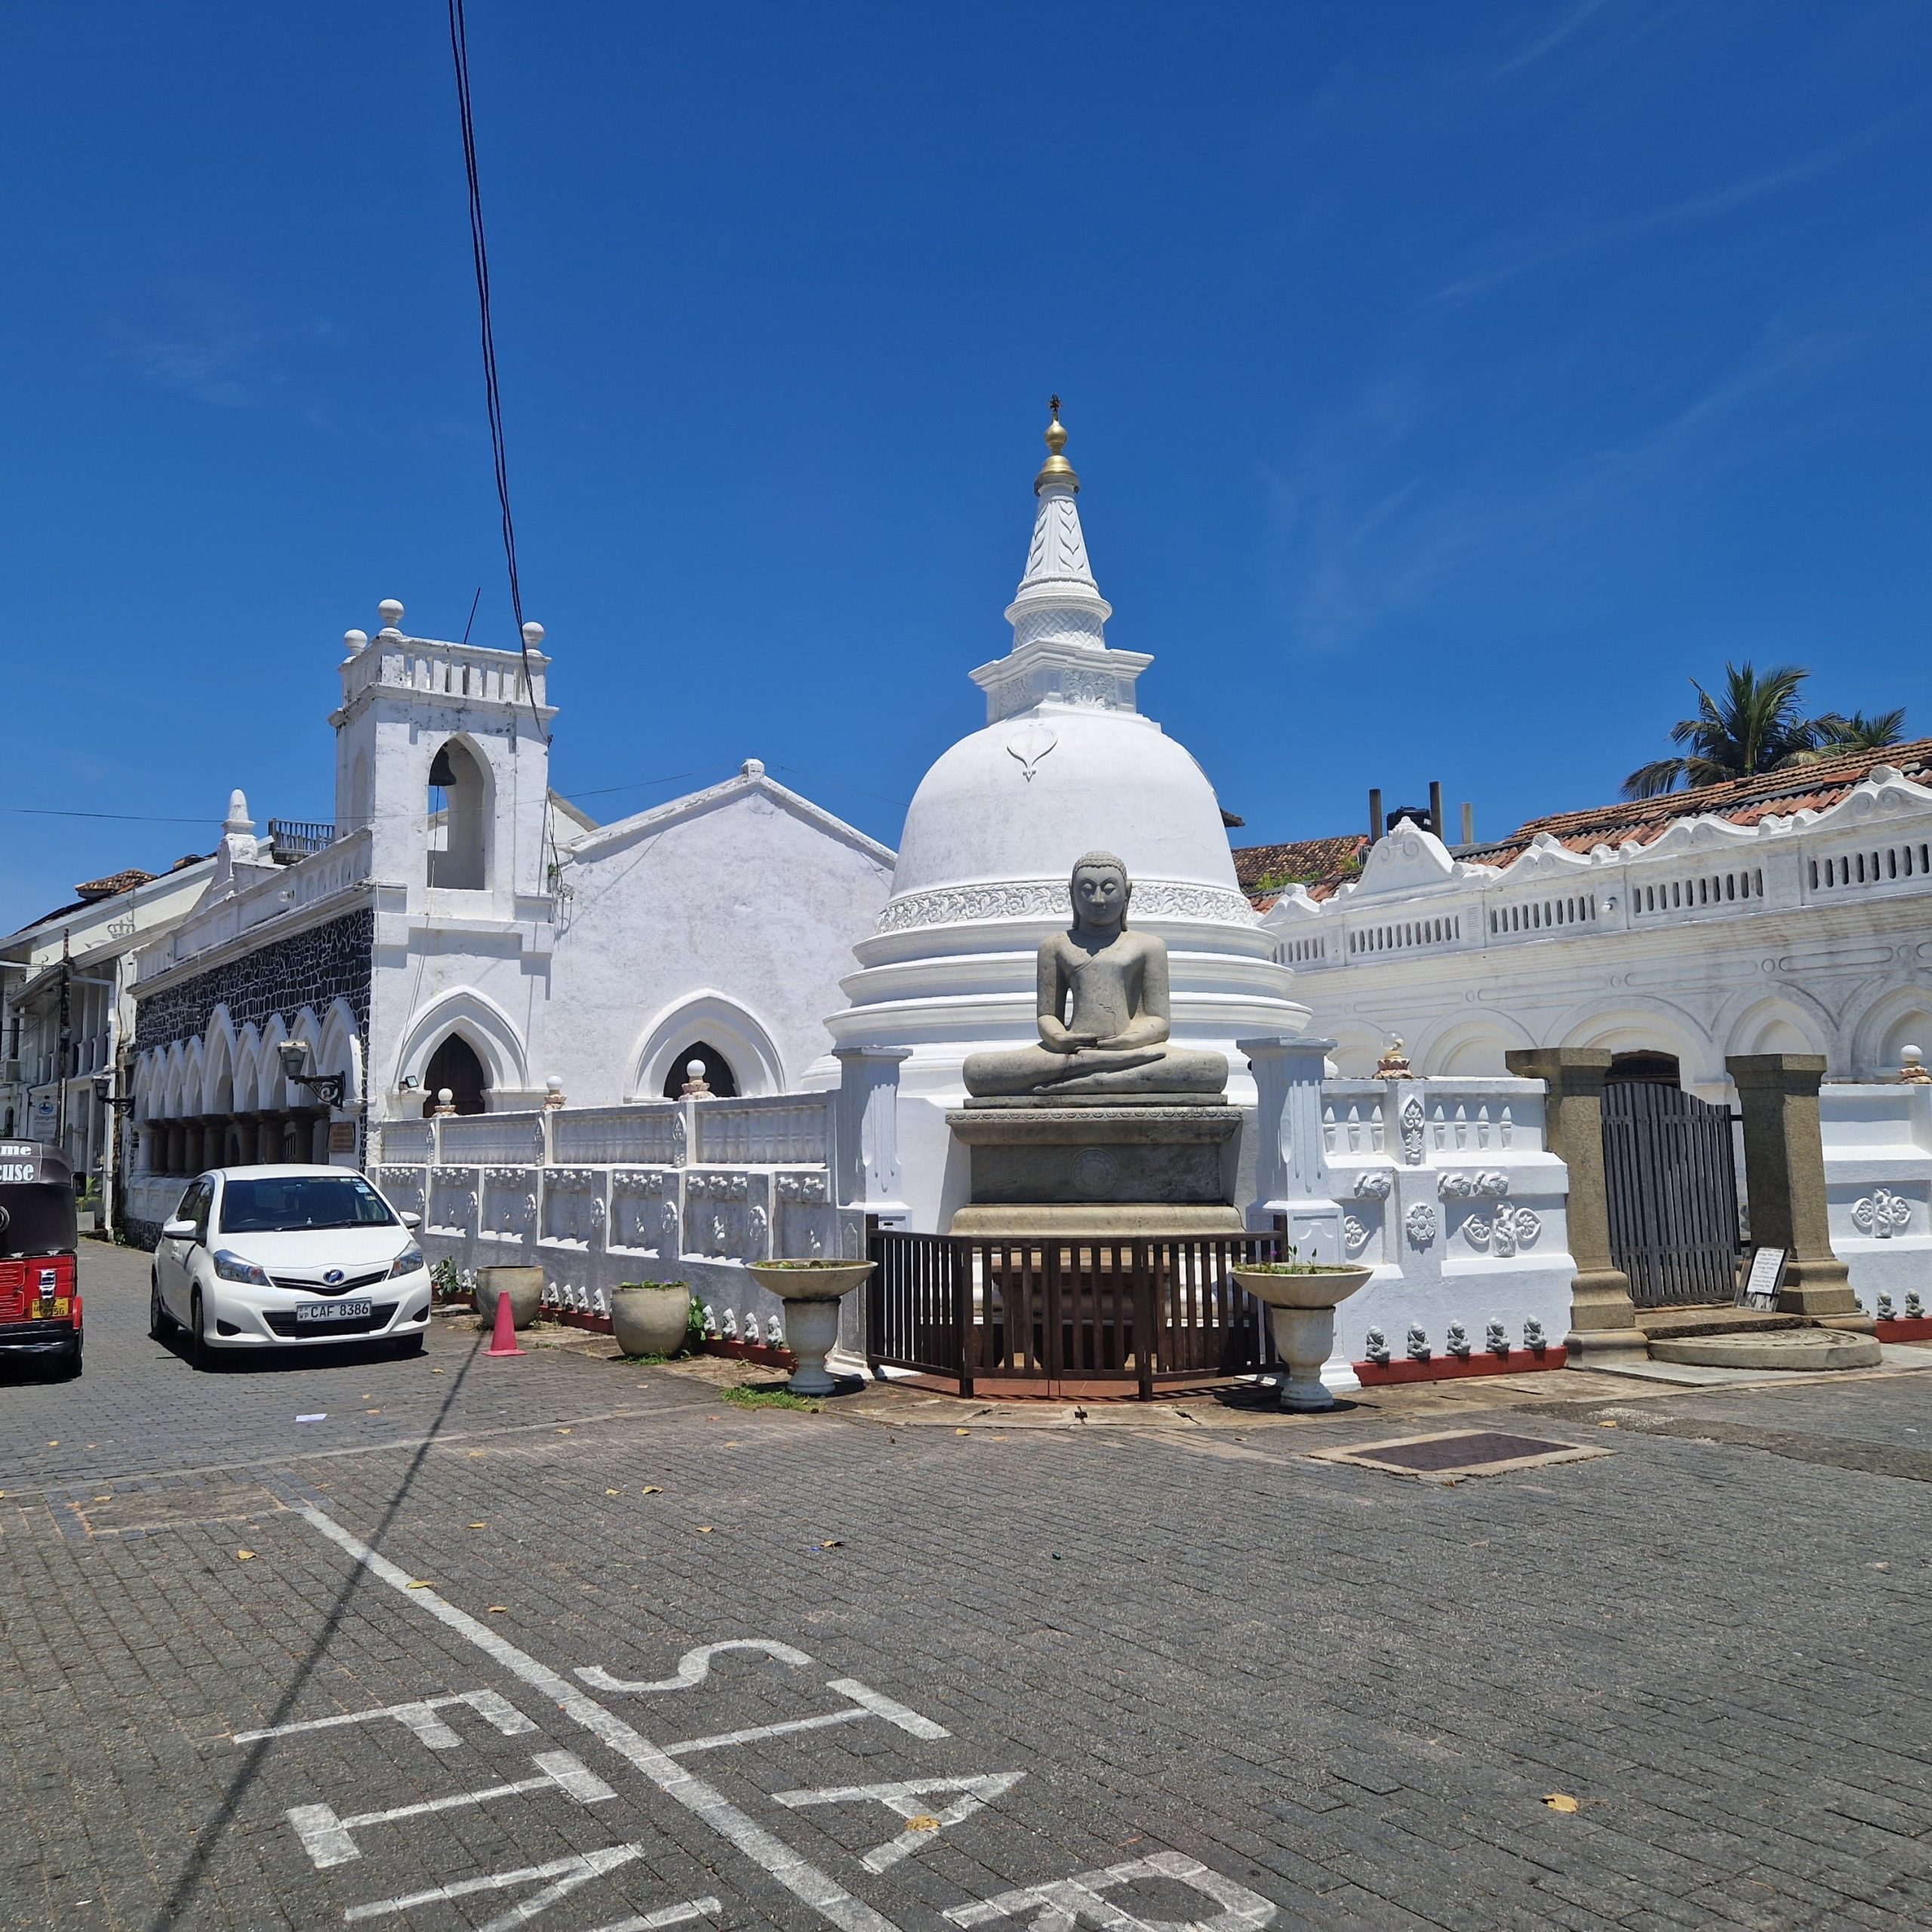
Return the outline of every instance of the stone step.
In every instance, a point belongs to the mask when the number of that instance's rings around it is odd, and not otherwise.
[[[1694,1305],[1648,1310],[1638,1309],[1638,1324],[1648,1340],[1654,1340],[1805,1327],[1813,1325],[1809,1318],[1802,1315],[1750,1309],[1727,1305]]]

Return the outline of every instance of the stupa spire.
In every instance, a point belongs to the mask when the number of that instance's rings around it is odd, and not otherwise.
[[[1068,433],[1059,420],[1060,398],[1055,395],[1049,402],[1051,420],[1044,437],[1051,454],[1035,478],[1036,513],[1025,570],[1014,601],[1004,614],[1014,628],[1015,651],[1042,641],[1103,650],[1105,647],[1104,624],[1112,610],[1099,592],[1087,551],[1076,501],[1079,477],[1063,454]]]

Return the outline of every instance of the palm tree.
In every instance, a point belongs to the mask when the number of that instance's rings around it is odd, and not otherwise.
[[[1800,689],[1809,674],[1804,669],[1786,666],[1760,675],[1749,663],[1726,665],[1724,688],[1716,698],[1692,679],[1699,700],[1697,715],[1677,722],[1669,734],[1674,743],[1694,748],[1684,755],[1654,761],[1631,774],[1623,785],[1623,795],[1632,799],[1648,798],[1669,792],[1681,783],[1694,789],[1810,761],[1826,737],[1826,721],[1804,718],[1798,703]]]
[[[1846,715],[1828,713],[1817,721],[1821,733],[1820,751],[1879,749],[1903,741],[1906,708],[1901,707],[1868,718],[1862,712]]]

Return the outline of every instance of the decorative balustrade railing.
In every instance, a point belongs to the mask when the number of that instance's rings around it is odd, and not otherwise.
[[[681,1103],[666,1102],[601,1108],[556,1109],[550,1121],[550,1158],[559,1163],[631,1162],[662,1165],[678,1165],[685,1158],[685,1128]]]
[[[543,1154],[544,1128],[541,1115],[534,1111],[448,1117],[438,1122],[440,1159],[447,1166],[481,1162],[501,1164],[541,1161]]]
[[[1142,1400],[1174,1380],[1232,1377],[1263,1369],[1275,1360],[1266,1313],[1235,1281],[1232,1269],[1243,1261],[1278,1258],[1278,1238],[1268,1235],[1088,1241],[1048,1238],[998,1240],[878,1232],[869,1238],[867,1254],[876,1265],[866,1286],[866,1349],[871,1366],[907,1368],[954,1381],[963,1396],[989,1381],[1132,1383]]]
[[[830,1158],[832,1096],[826,1094],[803,1097],[783,1095],[740,1100],[710,1100],[696,1102],[697,1146],[692,1158],[703,1161],[766,1164],[820,1163]]]

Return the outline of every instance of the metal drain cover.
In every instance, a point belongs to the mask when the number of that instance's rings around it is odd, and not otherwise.
[[[1602,1456],[1611,1453],[1607,1448],[1576,1445],[1500,1432],[1461,1430],[1394,1439],[1377,1443],[1309,1452],[1316,1459],[1355,1464],[1428,1481],[1449,1483],[1472,1475],[1496,1474]]]

